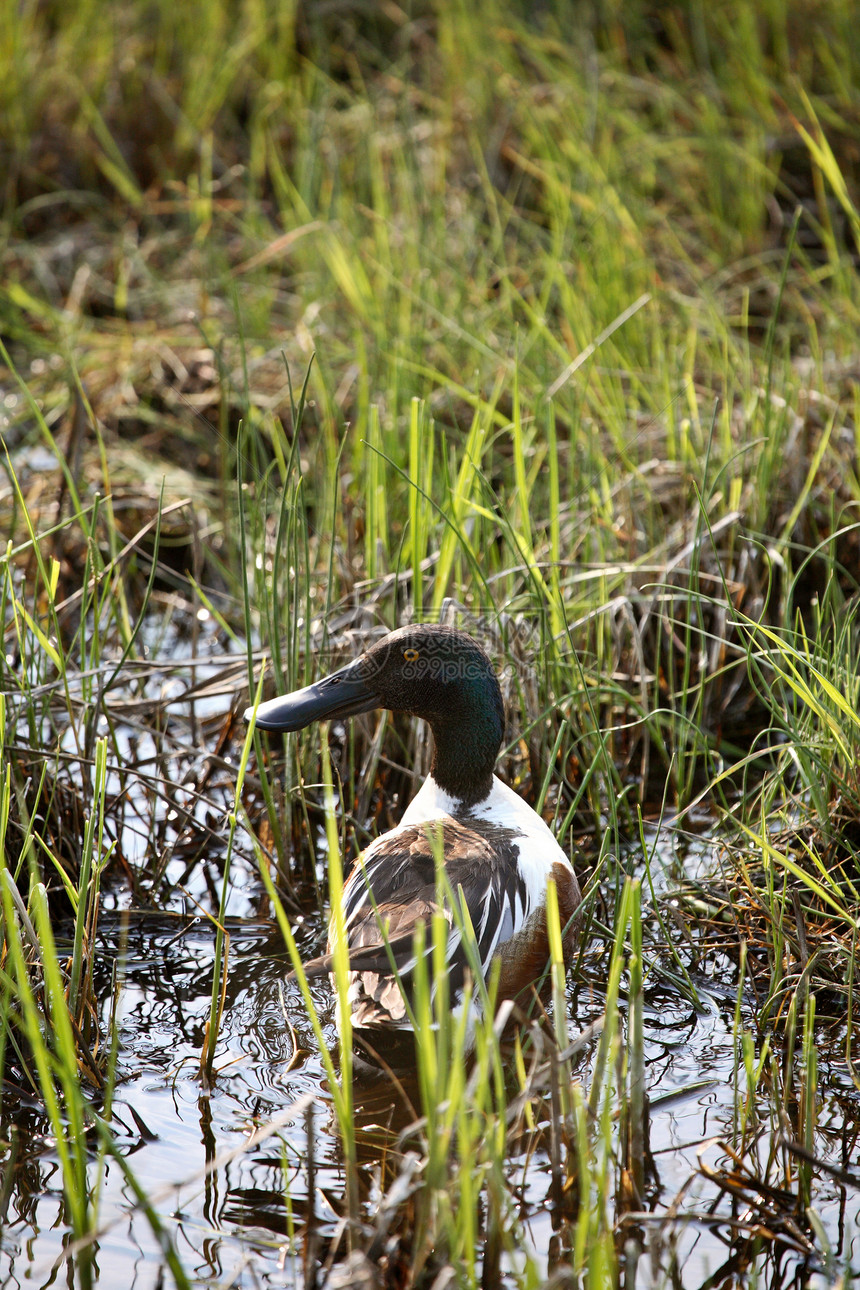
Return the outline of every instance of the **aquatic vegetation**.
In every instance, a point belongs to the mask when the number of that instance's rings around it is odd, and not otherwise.
[[[5,5],[0,26],[2,527],[8,541],[0,557],[0,1280],[123,1284],[133,1265],[180,1286],[226,1284],[527,1286],[851,1279],[858,1274],[857,1071],[858,781],[857,18],[847,2],[700,5],[388,6],[90,4]],[[565,977],[557,921],[547,998],[511,1017],[486,1007],[471,1053],[434,970],[415,984],[415,1068],[376,1077],[353,1062],[342,960],[331,984],[305,975],[355,855],[398,818],[430,764],[426,730],[407,716],[381,713],[279,739],[245,731],[240,714],[250,700],[311,683],[396,625],[448,621],[479,636],[499,672],[509,717],[499,770],[555,831],[585,889],[582,947]],[[440,927],[423,929],[429,960],[442,954]]]

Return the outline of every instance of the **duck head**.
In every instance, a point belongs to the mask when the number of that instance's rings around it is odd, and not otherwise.
[[[316,721],[339,719],[380,708],[411,713],[428,721],[434,733],[435,753],[432,774],[438,785],[463,801],[479,801],[490,790],[493,768],[504,733],[504,706],[492,663],[478,643],[464,632],[432,623],[403,627],[389,634],[348,665],[310,686],[260,704],[256,711],[257,728],[274,731],[297,731]],[[255,709],[248,707],[244,716],[250,721]]]

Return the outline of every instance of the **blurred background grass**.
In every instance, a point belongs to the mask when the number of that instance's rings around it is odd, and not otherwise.
[[[662,522],[658,490],[641,473],[655,460],[699,475],[716,398],[721,486],[728,495],[755,480],[745,497],[753,527],[773,525],[782,497],[768,488],[781,454],[742,453],[761,434],[763,412],[756,398],[794,210],[802,211],[769,363],[795,406],[807,391],[835,393],[849,381],[856,323],[857,35],[849,3],[789,4],[769,4],[375,5],[9,3],[3,12],[0,167],[4,177],[2,328],[56,424],[70,411],[73,360],[99,419],[127,442],[211,477],[230,476],[236,419],[289,421],[282,352],[299,377],[315,351],[307,480],[313,490],[318,454],[331,464],[347,424],[345,456],[361,511],[376,464],[365,447],[375,407],[380,443],[401,465],[410,398],[419,396],[456,445],[478,407],[490,435],[510,422],[514,372],[531,421],[551,388],[560,421],[565,505],[617,477],[642,490],[625,554],[641,555]],[[604,557],[615,517],[606,498],[600,532],[570,532],[566,548]],[[383,548],[398,542],[408,488],[384,471],[389,520]],[[645,293],[651,297],[560,385],[565,370]],[[548,500],[537,471],[534,520],[545,524]],[[528,428],[531,442],[545,436],[541,422]]]

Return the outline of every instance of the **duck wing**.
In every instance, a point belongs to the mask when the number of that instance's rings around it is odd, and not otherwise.
[[[401,987],[411,996],[415,967],[415,933],[420,923],[426,928],[426,942],[431,940],[430,926],[433,914],[441,912],[448,923],[446,950],[449,998],[453,1007],[461,997],[470,963],[462,937],[471,921],[482,971],[486,977],[496,947],[516,933],[528,912],[527,893],[517,865],[517,850],[507,829],[497,838],[449,818],[398,828],[378,838],[355,865],[344,888],[343,906],[350,960],[349,998],[355,1026],[409,1027],[408,1011]],[[305,966],[310,975],[332,970],[332,951]],[[424,959],[432,983],[432,943],[425,944]],[[445,878],[437,885],[437,856],[442,858]],[[465,912],[454,915],[452,897]]]

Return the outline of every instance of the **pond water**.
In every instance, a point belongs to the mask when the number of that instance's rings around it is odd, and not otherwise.
[[[337,1232],[344,1182],[323,1069],[297,988],[285,982],[286,960],[278,932],[251,914],[232,919],[228,990],[215,1087],[206,1091],[198,1068],[212,979],[213,937],[206,923],[188,925],[158,914],[132,916],[125,932],[118,914],[102,922],[101,962],[107,988],[110,961],[122,957],[119,1021],[122,1048],[115,1114],[120,1146],[172,1237],[191,1280],[222,1287],[303,1286],[301,1239],[289,1245],[290,1223],[300,1235],[312,1204],[319,1239],[327,1245]],[[727,1219],[744,1222],[744,1210],[698,1169],[702,1143],[731,1135],[735,1063],[734,992],[714,976],[699,981],[701,1012],[663,984],[649,988],[646,1027],[650,1146],[654,1172],[650,1188],[652,1216],[633,1228],[643,1250],[632,1286],[672,1281],[688,1287],[732,1283],[732,1249]],[[0,1283],[5,1287],[71,1284],[69,1269],[55,1267],[67,1244],[58,1162],[35,1109],[6,1100],[6,1131],[18,1129],[18,1162],[9,1192],[0,1252]],[[106,1162],[96,1263],[101,1284],[149,1290],[172,1283],[162,1251],[116,1164]],[[771,1286],[788,1286],[810,1276],[824,1285],[845,1265],[860,1270],[860,1188],[819,1177],[814,1205],[835,1254],[830,1276],[784,1246],[777,1257],[762,1253],[759,1270]],[[548,1159],[534,1152],[510,1163],[523,1172],[524,1231],[547,1273],[563,1255],[553,1220]],[[824,1060],[817,1154],[845,1167],[846,1129],[856,1136],[860,1099],[846,1072]],[[572,1025],[582,1027],[603,1011],[602,989],[579,984],[568,990]],[[370,1124],[386,1115],[390,1092],[383,1083],[357,1089],[357,1117]],[[368,1193],[378,1182],[380,1134],[367,1131],[360,1140]],[[323,981],[314,986],[315,999],[333,1044],[334,1032],[329,988]],[[308,1199],[308,1127],[313,1135],[315,1189]],[[276,1120],[276,1130],[248,1146],[253,1131]],[[711,1145],[703,1157],[714,1166],[721,1150]]]

